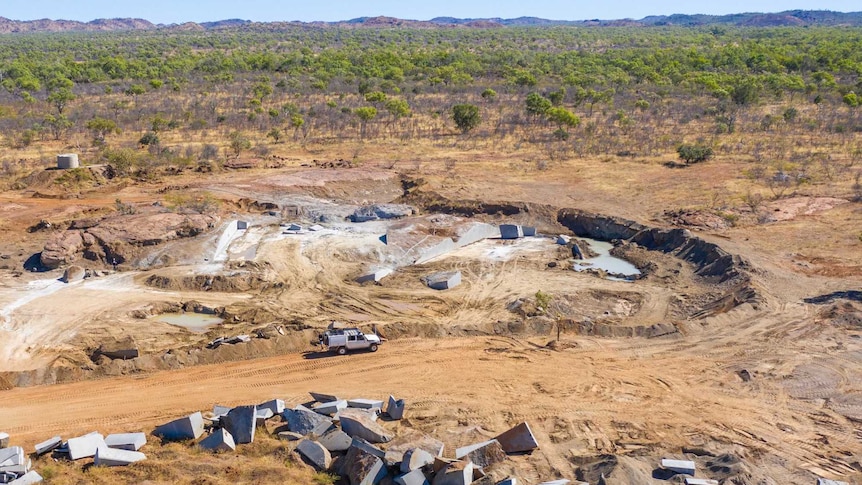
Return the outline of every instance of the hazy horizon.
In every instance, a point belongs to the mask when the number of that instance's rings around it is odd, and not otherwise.
[[[6,6],[0,12],[0,16],[13,20],[24,21],[48,19],[87,22],[98,19],[123,18],[140,18],[159,24],[179,24],[187,22],[209,22],[230,19],[239,19],[260,22],[294,21],[311,22],[318,21],[329,22],[346,21],[354,18],[384,16],[420,21],[440,17],[469,18],[503,18],[536,17],[553,20],[574,21],[593,19],[607,20],[678,14],[695,15],[721,15],[745,13],[771,13],[792,10],[828,10],[840,12],[852,12],[862,10],[857,0],[794,1],[770,0],[733,1],[707,6],[680,0],[665,0],[646,4],[632,0],[620,0],[605,2],[570,2],[559,0],[537,0],[526,5],[522,2],[509,0],[462,2],[451,0],[441,0],[432,4],[409,4],[394,0],[371,1],[360,3],[338,0],[324,4],[315,4],[269,0],[248,0],[241,5],[225,0],[212,0],[204,10],[197,5],[180,1],[152,0],[146,4],[132,4],[102,0],[67,2],[60,0],[34,0]]]

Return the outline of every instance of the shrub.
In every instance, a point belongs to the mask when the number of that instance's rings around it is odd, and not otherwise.
[[[677,151],[679,158],[687,164],[700,163],[709,160],[713,154],[713,149],[708,146],[700,144],[682,144],[677,147]]]

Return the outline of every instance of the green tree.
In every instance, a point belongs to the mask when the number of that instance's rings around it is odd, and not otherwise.
[[[571,128],[577,127],[581,121],[579,117],[565,108],[560,106],[549,108],[546,114],[547,114],[548,120],[558,125],[558,130],[563,130],[567,132]]]
[[[89,130],[93,133],[93,143],[96,145],[104,144],[107,135],[115,133],[120,133],[120,130],[115,121],[99,117],[97,117],[88,121],[85,126]]]
[[[75,94],[68,88],[63,87],[51,92],[47,99],[57,110],[58,114],[62,115],[65,108],[70,102],[76,99]]]
[[[282,133],[278,128],[274,127],[267,133],[267,137],[272,138],[274,142],[274,143],[278,143],[282,137]]]
[[[380,91],[376,91],[374,92],[370,92],[365,95],[365,101],[372,103],[381,103],[385,102],[387,98],[386,94]]]
[[[481,122],[481,118],[478,106],[470,104],[459,104],[452,107],[452,116],[453,120],[460,131],[465,134],[477,127]]]
[[[855,92],[851,91],[843,96],[842,101],[848,106],[852,109],[858,108],[862,99]]]
[[[251,142],[246,135],[239,131],[234,131],[229,134],[229,148],[234,153],[234,157],[238,159],[243,151],[251,149]]]
[[[376,108],[372,106],[364,106],[354,110],[354,114],[359,118],[360,122],[360,138],[364,138],[366,133],[366,127],[368,122],[372,120],[376,117],[378,113]]]
[[[679,158],[687,164],[700,163],[709,160],[713,154],[713,150],[711,147],[701,144],[682,144],[677,147],[677,151]]]
[[[49,114],[44,117],[43,122],[44,126],[50,131],[54,139],[55,140],[59,140],[66,131],[74,125],[66,116],[61,114],[56,116]]]
[[[497,96],[497,92],[492,89],[488,88],[481,93],[481,97],[487,101],[493,101]]]
[[[401,118],[410,116],[411,112],[408,104],[406,100],[398,99],[392,99],[386,100],[385,107],[392,117],[394,121]]]
[[[545,116],[552,107],[553,106],[550,100],[535,92],[534,92],[527,95],[525,103],[527,113],[533,116]]]

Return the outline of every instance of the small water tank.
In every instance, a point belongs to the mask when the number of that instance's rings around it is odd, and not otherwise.
[[[61,154],[57,156],[57,169],[69,169],[78,168],[79,164],[78,155],[73,153],[67,154]]]

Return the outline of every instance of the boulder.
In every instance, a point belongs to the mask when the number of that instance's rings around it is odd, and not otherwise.
[[[467,458],[475,464],[480,467],[486,468],[506,460],[506,455],[500,443],[495,439],[491,440],[460,448],[456,449],[455,457],[459,459]]]
[[[343,416],[341,416],[341,427],[345,433],[354,438],[360,438],[372,443],[384,443],[390,441],[393,436],[370,418],[357,413]]]
[[[468,461],[456,461],[456,462],[448,464],[436,473],[432,482],[433,485],[470,485],[473,481],[474,464]]]
[[[126,466],[136,462],[145,460],[146,456],[141,452],[110,448],[104,446],[100,446],[95,453],[94,462],[95,466],[104,466],[109,467],[122,466]]]
[[[36,455],[42,455],[51,451],[57,448],[61,445],[62,441],[61,436],[55,436],[42,442],[38,443],[34,446]]]
[[[403,417],[405,404],[403,399],[396,399],[390,395],[388,401],[386,412],[389,417],[394,420],[401,420]]]
[[[68,450],[69,458],[72,460],[76,460],[84,458],[92,457],[95,455],[98,448],[102,447],[106,448],[103,435],[94,432],[92,433],[78,437],[69,439],[66,444]]]
[[[388,444],[385,456],[384,458],[387,466],[394,466],[403,461],[405,452],[414,449],[422,449],[434,457],[443,455],[444,445],[441,441],[417,431],[413,430],[405,430],[405,432],[401,433],[390,442]]]
[[[420,448],[415,448],[404,453],[400,466],[401,473],[408,473],[412,471],[417,470],[434,463],[435,456]]]
[[[47,268],[54,269],[62,265],[71,263],[77,259],[84,246],[84,240],[81,231],[75,230],[68,230],[52,235],[46,243],[40,255],[40,263]]]
[[[332,421],[328,418],[312,411],[302,410],[285,410],[282,415],[287,424],[289,430],[302,435],[306,435],[312,432],[319,426],[325,424],[328,426],[332,426]]]
[[[147,443],[146,436],[142,431],[137,433],[125,433],[108,435],[105,439],[106,447],[131,451],[137,451]]]
[[[84,280],[86,272],[83,268],[77,265],[71,265],[65,269],[64,273],[61,279],[62,282],[67,283],[71,283],[77,281]]]
[[[256,406],[241,406],[231,409],[228,414],[220,418],[220,423],[234,438],[235,443],[240,444],[244,444],[253,443],[255,434],[257,411]]]
[[[199,438],[204,433],[204,425],[203,418],[200,411],[159,426],[154,430],[154,434],[166,440],[173,441]]]
[[[415,470],[397,477],[393,480],[396,485],[430,485],[430,483],[427,479],[424,473],[419,469],[415,469]]]
[[[352,438],[340,429],[332,429],[318,438],[318,442],[331,452],[339,452],[348,450],[352,442]]]
[[[234,451],[236,446],[232,435],[225,428],[218,428],[207,437],[200,442],[198,445],[204,449],[216,452],[223,452]]]
[[[500,444],[506,453],[518,453],[531,451],[538,448],[538,444],[529,426],[526,422],[522,422],[514,427],[499,435],[495,438]]]
[[[14,480],[10,482],[9,481],[10,485],[30,485],[40,483],[43,481],[43,477],[35,471],[31,470]]]
[[[352,445],[343,459],[342,474],[348,478],[350,485],[376,485],[382,481],[387,475],[386,467],[380,457],[370,452],[363,446],[356,446]]]
[[[319,471],[327,470],[330,468],[332,459],[329,451],[320,443],[308,439],[304,439],[297,445],[296,450],[304,459],[308,463]]]

